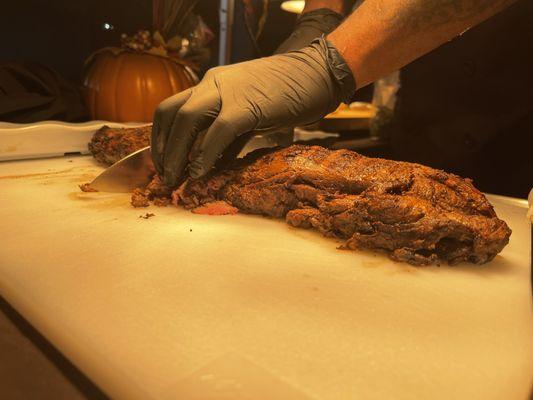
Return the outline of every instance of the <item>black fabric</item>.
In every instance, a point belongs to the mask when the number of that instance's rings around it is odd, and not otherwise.
[[[533,185],[533,1],[521,0],[513,6],[404,68],[401,72],[401,88],[399,92],[392,139],[394,158],[420,163],[454,172],[463,176],[472,178],[477,187],[486,192],[525,197]]]
[[[85,121],[89,119],[89,114],[82,100],[81,94],[78,89],[49,68],[33,63],[1,63],[0,68],[0,121],[20,123],[28,123],[46,120],[58,120],[72,122]]]

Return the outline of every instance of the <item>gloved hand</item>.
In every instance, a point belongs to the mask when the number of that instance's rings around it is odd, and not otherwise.
[[[276,50],[273,54],[279,54],[300,49],[308,45],[315,39],[334,30],[342,21],[344,17],[340,14],[327,8],[320,8],[304,13],[297,19],[296,24],[292,33]]]
[[[196,149],[188,166],[188,173],[193,178],[198,178],[209,172],[223,152],[237,137],[252,131],[266,131],[289,126],[305,125],[314,122],[335,109],[343,101],[349,101],[355,90],[355,80],[347,64],[332,44],[322,37],[301,50],[222,67],[210,69],[198,85],[165,100],[156,109],[152,133],[152,158],[158,173],[164,177],[164,183],[171,187],[177,186],[188,164],[188,156],[196,138],[207,129]]]
[[[308,45],[315,39],[334,30],[342,21],[344,17],[340,14],[328,8],[320,8],[305,13],[299,16],[297,20],[293,31],[289,37],[277,48],[274,54],[279,54],[300,49]],[[283,127],[268,135],[279,145],[284,146],[290,145],[294,139],[294,127]]]

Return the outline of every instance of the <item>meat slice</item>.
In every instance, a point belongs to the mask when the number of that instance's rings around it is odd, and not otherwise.
[[[90,182],[87,183],[81,184],[80,183],[79,187],[81,191],[86,192],[97,192],[99,191],[90,186]]]
[[[352,249],[364,248],[386,251],[392,259],[418,265],[445,262],[452,264],[461,262],[484,263],[494,258],[507,244],[511,231],[504,221],[498,219],[490,203],[472,184],[470,180],[417,164],[365,157],[349,150],[330,151],[322,147],[295,145],[288,148],[255,152],[241,160],[228,169],[199,180],[189,180],[172,194],[174,204],[193,209],[221,200],[242,212],[286,219],[291,226],[317,229],[325,235],[345,240],[345,247]],[[158,197],[156,193],[168,191],[157,178],[148,191],[150,198]]]
[[[145,189],[138,188],[133,191],[131,199],[131,205],[136,208],[149,206],[151,201],[157,206],[166,206],[170,204],[172,200],[172,191],[162,183],[158,176],[154,176],[152,180]]]
[[[213,202],[207,203],[193,209],[192,212],[197,214],[212,215],[233,215],[237,213],[238,209],[230,205],[224,201],[217,201]]]
[[[131,198],[131,205],[134,207],[138,208],[143,207],[147,207],[150,205],[149,196],[146,192],[141,189],[136,188],[133,192]]]
[[[100,162],[106,165],[110,165],[136,151],[149,145],[151,133],[151,124],[136,128],[111,128],[105,125],[95,133],[88,145],[89,149],[95,158]]]

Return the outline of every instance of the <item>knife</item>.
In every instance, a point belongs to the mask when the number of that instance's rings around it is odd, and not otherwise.
[[[145,188],[150,182],[155,173],[155,169],[151,157],[150,146],[148,146],[136,151],[117,162],[105,170],[92,181],[89,186],[94,189],[104,192],[118,192],[120,193],[131,192],[136,188]],[[256,132],[250,132],[242,135],[233,142],[224,152],[221,158],[216,165],[217,169],[222,169],[231,163],[236,157],[241,157],[254,150],[262,148],[275,147],[281,145],[289,145],[293,139],[293,135],[289,134],[285,131],[275,131],[270,133],[257,134]],[[200,141],[198,141],[194,144],[197,146]],[[205,132],[200,133],[200,138]],[[194,147],[191,153],[195,152]]]
[[[89,186],[96,190],[104,192],[112,192],[125,193],[133,191],[136,188],[142,188],[146,187],[155,173],[155,169],[151,157],[149,146],[138,150],[115,163],[105,170],[92,181]]]

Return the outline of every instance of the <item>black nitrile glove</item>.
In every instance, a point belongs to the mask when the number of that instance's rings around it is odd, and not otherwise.
[[[279,54],[300,49],[310,44],[313,40],[331,32],[341,23],[344,17],[340,14],[332,10],[325,8],[320,8],[300,15],[296,22],[294,29],[290,36],[277,48],[274,54]],[[273,133],[268,134],[276,138],[278,145],[288,146],[294,141],[294,127],[283,127]]]
[[[348,102],[355,90],[355,81],[348,65],[332,44],[322,37],[300,50],[227,66],[210,69],[198,85],[165,100],[159,105],[155,113],[152,135],[152,156],[157,172],[164,177],[165,184],[172,187],[178,184],[187,167],[191,178],[198,178],[209,172],[227,147],[240,136],[251,131],[264,131],[312,123],[337,108],[342,101]],[[207,130],[189,163],[188,155],[198,134]]]
[[[297,21],[294,29],[290,36],[278,47],[274,54],[279,54],[300,49],[310,44],[313,40],[331,32],[341,23],[344,17],[340,14],[327,8],[322,8],[311,11],[305,13],[300,16]]]

